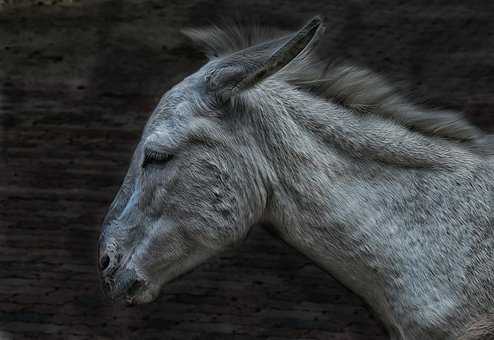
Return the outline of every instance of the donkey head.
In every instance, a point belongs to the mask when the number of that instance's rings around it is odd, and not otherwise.
[[[106,293],[113,298],[123,298],[129,303],[148,303],[156,298],[162,285],[243,239],[251,226],[262,219],[269,190],[269,178],[265,159],[252,134],[256,123],[250,123],[241,105],[230,105],[233,101],[282,68],[314,42],[322,29],[321,20],[316,17],[296,33],[211,60],[198,71],[171,89],[164,95],[148,122],[133,156],[127,175],[106,216],[99,242],[98,264]]]

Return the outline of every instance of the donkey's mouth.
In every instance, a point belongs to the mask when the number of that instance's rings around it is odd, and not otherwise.
[[[125,301],[128,305],[132,305],[146,303],[153,301],[158,295],[155,288],[154,290],[152,285],[148,284],[145,280],[141,279],[134,270],[117,271],[114,277],[105,279],[107,295],[113,300],[116,301]]]
[[[160,289],[151,284],[150,284],[143,280],[135,280],[127,286],[126,291],[121,294],[120,297],[129,306],[141,304],[146,304],[154,301],[158,297]]]
[[[144,282],[139,280],[135,280],[130,286],[127,291],[127,296],[133,296],[137,295],[138,292],[144,288]]]
[[[140,304],[146,304],[154,301],[158,297],[160,289],[148,284],[144,282],[138,282],[131,286],[127,292],[125,299],[126,304],[130,306]]]
[[[101,278],[103,291],[107,297],[116,302],[123,302],[129,305],[145,304],[153,301],[158,297],[161,286],[149,281],[137,273],[135,269],[131,268],[120,267],[111,272],[104,272]]]

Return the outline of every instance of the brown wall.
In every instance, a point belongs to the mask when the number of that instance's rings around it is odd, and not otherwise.
[[[494,5],[492,1],[424,0],[320,0],[267,0],[245,1],[238,0],[88,1],[21,1],[3,0],[0,6],[0,338],[89,339],[387,339],[382,326],[372,317],[362,301],[305,258],[257,227],[244,245],[210,262],[168,286],[160,300],[153,304],[131,308],[112,305],[100,294],[95,263],[95,252],[100,222],[119,184],[148,114],[164,91],[198,67],[205,59],[177,32],[181,27],[205,25],[222,17],[243,16],[283,28],[293,28],[315,13],[320,13],[327,19],[328,33],[322,48],[324,56],[336,59],[347,58],[368,66],[413,89],[410,96],[429,105],[464,110],[474,122],[487,129],[494,126]]]

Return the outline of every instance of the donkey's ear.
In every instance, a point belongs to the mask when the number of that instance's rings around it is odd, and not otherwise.
[[[301,29],[297,32],[286,37],[251,47],[233,54],[221,61],[217,66],[215,70],[207,79],[210,89],[217,91],[221,97],[226,98],[234,96],[241,92],[254,86],[279,71],[304,51],[307,47],[314,47],[324,29],[321,18],[318,16],[312,19]]]

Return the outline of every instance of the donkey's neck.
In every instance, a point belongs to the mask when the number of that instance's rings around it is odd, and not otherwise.
[[[378,119],[359,122],[353,113],[335,104],[329,103],[285,89],[281,89],[268,98],[276,103],[272,107],[266,106],[260,113],[262,117],[256,117],[256,123],[264,125],[259,131],[263,150],[272,167],[272,193],[266,218],[282,238],[321,265],[334,273],[335,260],[346,262],[353,258],[362,260],[360,252],[365,249],[364,239],[358,240],[365,235],[359,228],[376,217],[377,202],[371,202],[378,197],[378,193],[369,189],[373,182],[379,183],[387,172],[404,171],[402,166],[448,169],[454,162],[453,158],[440,157],[408,150],[400,139],[407,134],[394,124],[384,123]],[[380,125],[382,136],[375,136],[374,124]],[[376,156],[368,153],[378,148],[381,142],[383,146]],[[349,265],[350,271],[360,270],[360,277],[365,272]],[[438,143],[444,154],[447,148]],[[285,93],[285,98],[279,98],[278,93]],[[346,276],[343,272],[340,278],[345,281]],[[356,265],[367,266],[366,262]],[[383,131],[386,126],[391,131]],[[396,161],[398,165],[388,165]]]
[[[455,145],[419,135],[376,117],[360,118],[338,106],[294,93],[282,100],[273,95],[271,99],[279,103],[279,107],[264,108],[256,118],[257,124],[263,124],[257,135],[264,152],[272,167],[272,187],[266,219],[282,238],[337,277],[341,281],[365,298],[386,322],[389,328],[397,327],[396,333],[423,321],[422,329],[406,331],[422,336],[431,336],[428,329],[447,322],[458,306],[465,303],[465,297],[456,295],[458,291],[465,290],[465,275],[475,242],[479,242],[482,236],[465,240],[464,234],[488,233],[492,222],[484,217],[491,216],[492,187],[484,184],[493,180],[492,169],[485,161]],[[472,202],[483,202],[474,209],[463,200],[467,194]],[[397,306],[393,294],[402,294]],[[417,310],[418,316],[408,313],[410,308]],[[442,257],[449,261],[430,262]],[[423,281],[417,284],[417,277]]]

